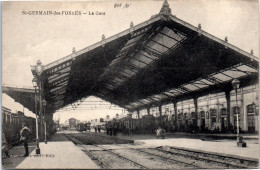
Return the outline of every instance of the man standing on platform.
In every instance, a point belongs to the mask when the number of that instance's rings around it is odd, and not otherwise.
[[[29,140],[30,136],[30,132],[31,133],[29,128],[27,127],[25,123],[22,123],[22,128],[20,132],[20,136],[21,136],[20,140],[23,141],[25,149],[25,153],[24,157],[25,157],[29,156],[28,145]]]

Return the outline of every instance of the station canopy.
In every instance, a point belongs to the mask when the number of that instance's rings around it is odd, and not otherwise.
[[[102,37],[101,41],[97,43],[78,51],[73,51],[73,53],[49,64],[45,65],[42,75],[44,79],[44,94],[51,112],[57,110],[89,96],[96,96],[131,111],[167,101],[179,98],[216,90],[227,84],[231,84],[231,81],[236,78],[246,83],[250,80],[258,80],[258,58],[251,53],[246,52],[230,44],[227,39],[222,40],[202,30],[201,25],[197,27],[185,22],[171,14],[171,10],[166,0],[161,9],[159,14],[153,16],[148,20],[135,26],[131,23],[130,28],[113,36],[108,38]]]

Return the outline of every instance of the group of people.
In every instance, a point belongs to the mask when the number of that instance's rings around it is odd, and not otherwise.
[[[108,135],[113,136],[111,135],[116,136],[118,131],[118,126],[116,122],[108,122],[106,125],[106,131]]]
[[[29,128],[27,127],[25,123],[22,123],[22,129],[20,131],[20,141],[23,142],[25,150],[25,154],[22,156],[26,157],[30,155],[29,154],[28,144],[30,140],[31,136],[31,132]],[[4,155],[8,158],[10,157],[9,152],[10,146],[6,140],[5,135],[2,131],[2,155]]]
[[[101,126],[99,125],[95,126],[94,127],[96,133],[98,131],[100,134],[101,130]]]

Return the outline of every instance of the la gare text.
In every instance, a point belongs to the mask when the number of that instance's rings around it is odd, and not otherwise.
[[[66,16],[67,14],[67,16],[76,15],[74,16],[79,15],[106,15],[106,13],[102,11],[81,11],[75,10],[77,11],[22,11],[22,15],[62,15]]]

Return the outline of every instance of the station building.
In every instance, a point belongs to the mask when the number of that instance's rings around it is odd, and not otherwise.
[[[236,107],[236,97],[235,90],[231,90],[229,94],[224,93],[226,92],[211,93],[201,96],[197,98],[197,103],[198,111],[196,115],[195,108],[194,99],[190,99],[182,100],[177,102],[177,107],[176,112],[174,108],[174,103],[171,103],[140,110],[139,113],[136,111],[132,113],[132,118],[137,119],[149,114],[157,118],[161,116],[165,118],[165,122],[173,122],[172,124],[176,123],[177,127],[176,128],[177,131],[186,131],[189,125],[196,125],[201,130],[217,131],[222,132],[226,132],[228,128],[228,121],[230,126],[236,128],[237,124],[236,111],[237,109],[239,114],[239,127],[242,132],[259,132],[259,108],[258,101],[259,86],[258,82],[248,86],[238,88],[237,97],[238,109]],[[228,119],[228,114],[227,110],[229,104],[229,110],[230,114]],[[160,106],[161,108],[161,114],[160,111]]]

